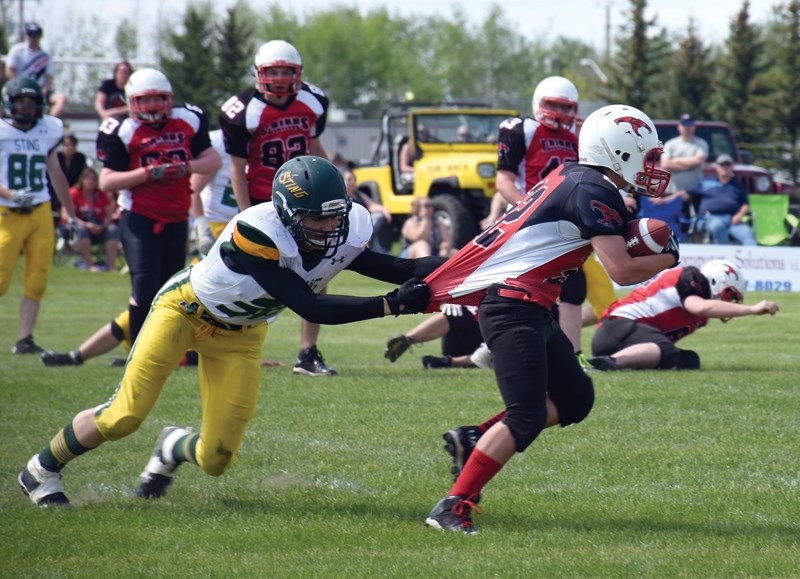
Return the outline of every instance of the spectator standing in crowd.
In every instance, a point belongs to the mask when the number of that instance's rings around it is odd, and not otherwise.
[[[677,193],[687,199],[698,199],[695,230],[708,233],[711,243],[726,245],[730,244],[733,237],[740,245],[751,246],[757,245],[755,233],[745,218],[750,212],[748,195],[740,181],[735,178],[733,171],[733,159],[729,154],[718,155],[715,165],[716,179],[707,179],[687,190],[682,190]]]
[[[92,271],[116,271],[116,263],[119,246],[119,230],[113,221],[114,205],[110,196],[98,188],[98,176],[95,170],[91,168],[85,168],[74,187],[70,191],[71,198],[75,208],[76,220],[79,230],[77,238],[71,246],[81,257],[83,261],[83,268]],[[101,267],[94,264],[92,247],[99,244],[103,244],[105,252],[105,265]]]
[[[438,255],[444,257],[449,257],[455,253],[452,243],[452,239],[449,229],[440,221],[436,217],[433,202],[428,197],[415,197],[411,205],[412,215],[407,218],[401,229],[401,233],[403,240],[403,247],[400,252],[401,257],[415,258],[433,255]]]
[[[302,80],[302,58],[294,46],[282,40],[274,40],[261,45],[255,56],[256,86],[229,98],[222,106],[219,119],[224,138],[225,148],[231,159],[231,181],[236,201],[240,211],[256,204],[270,201],[272,197],[273,179],[279,167],[289,159],[309,154],[329,159],[320,139],[327,122],[328,99],[323,90]],[[300,349],[293,372],[311,376],[334,376],[337,372],[326,364],[317,346],[321,326],[302,320],[301,325]]]
[[[191,105],[173,105],[172,87],[166,76],[158,70],[146,67],[132,74],[126,86],[126,96],[130,109],[129,117],[109,117],[100,126],[97,141],[98,156],[104,166],[100,176],[100,188],[109,192],[119,192],[118,203],[123,209],[120,221],[120,235],[132,281],[132,293],[129,305],[131,337],[135,340],[159,288],[171,276],[185,266],[188,231],[188,216],[191,194],[190,175],[194,173],[215,173],[221,166],[220,157],[210,144],[207,118],[201,110]]]
[[[79,178],[87,166],[87,158],[83,153],[77,150],[78,138],[72,133],[67,133],[62,140],[61,149],[57,153],[58,161],[67,180],[69,187],[74,187],[78,181]],[[57,231],[61,220],[61,203],[51,183],[48,180],[48,189],[51,199],[54,221]]]
[[[705,264],[701,269],[691,266],[669,269],[646,284],[633,290],[629,295],[613,303],[603,315],[592,342],[593,357],[588,360],[598,370],[635,369],[677,369],[692,370],[700,368],[700,357],[695,351],[677,348],[676,342],[705,326],[710,318],[717,318],[725,322],[732,318],[753,315],[775,315],[779,308],[773,301],[763,300],[754,305],[743,305],[745,281],[738,269],[730,263],[722,260],[714,260]]]
[[[480,330],[493,356],[495,373],[506,409],[482,425],[456,428],[444,434],[457,477],[448,494],[436,504],[424,522],[433,528],[475,534],[471,515],[486,484],[495,477],[514,454],[524,452],[546,426],[578,424],[589,414],[595,400],[592,381],[579,364],[570,341],[550,314],[560,294],[560,286],[595,251],[610,275],[620,285],[636,284],[677,263],[678,249],[673,237],[665,254],[633,258],[628,254],[623,233],[630,216],[619,193],[620,188],[655,197],[662,195],[670,175],[653,167],[661,148],[655,126],[646,114],[627,105],[608,105],[590,114],[581,128],[577,163],[566,162],[532,189],[497,222],[426,278],[432,295],[428,311],[445,302],[479,306]]]
[[[578,107],[578,90],[569,79],[558,76],[550,76],[539,82],[532,96],[532,118],[513,117],[504,121],[500,127],[498,141],[498,164],[497,187],[499,193],[508,204],[514,204],[528,191],[564,162],[577,160],[578,140],[575,130]],[[581,348],[582,304],[586,299],[589,286],[595,299],[603,301],[600,312],[616,298],[607,274],[596,260],[590,259],[585,262],[580,270],[562,284],[558,313],[560,325],[572,343],[577,357],[585,364]]]
[[[667,141],[664,145],[664,151],[660,161],[663,168],[670,171],[671,177],[668,194],[664,199],[668,199],[670,195],[682,190],[688,190],[699,184],[703,179],[703,167],[709,153],[708,143],[703,139],[695,135],[696,123],[692,115],[686,113],[680,116],[678,127],[679,135]]]
[[[201,354],[198,376],[203,419],[199,433],[173,425],[163,429],[140,478],[137,494],[143,498],[163,498],[182,462],[194,463],[211,476],[221,476],[234,461],[257,406],[261,380],[259,359],[267,332],[266,320],[287,307],[305,318],[332,325],[421,311],[429,301],[428,287],[416,277],[425,275],[443,262],[439,258],[411,261],[366,250],[371,233],[371,220],[366,210],[348,200],[342,175],[330,162],[319,157],[304,156],[287,161],[275,176],[273,202],[258,204],[238,214],[223,232],[207,258],[175,275],[162,287],[126,365],[125,372],[114,396],[106,404],[81,411],[29,461],[17,477],[23,491],[35,505],[69,505],[61,481],[61,470],[69,462],[108,441],[116,441],[133,433],[152,411],[165,382],[189,347]],[[383,297],[361,297],[318,294],[318,290],[345,268],[385,282],[404,284]]]
[[[125,87],[133,71],[132,65],[126,61],[121,61],[116,64],[113,70],[113,77],[108,79],[104,79],[99,86],[95,98],[94,107],[101,120],[103,120],[111,116],[126,114],[129,112],[125,96]]]
[[[348,194],[352,202],[357,203],[365,207],[369,212],[372,219],[373,227],[373,235],[370,241],[370,249],[379,253],[389,253],[389,248],[383,245],[382,239],[391,239],[391,223],[392,217],[390,212],[382,205],[374,200],[368,195],[358,190],[357,181],[354,172],[349,168],[344,170],[343,174]]]
[[[65,94],[53,90],[54,64],[50,53],[42,49],[40,43],[44,31],[38,24],[31,22],[25,24],[26,41],[13,45],[9,51],[5,71],[6,78],[11,79],[18,75],[33,79],[40,85],[45,101],[51,107],[49,112],[50,116],[61,117],[68,101]]]
[[[63,138],[63,124],[59,119],[44,114],[45,102],[41,88],[37,82],[27,77],[19,76],[7,81],[2,90],[4,119],[0,123],[0,297],[8,291],[20,254],[24,254],[23,294],[20,306],[20,319],[17,340],[13,350],[13,354],[37,354],[43,351],[34,341],[33,334],[42,299],[45,293],[54,250],[55,234],[49,195],[45,182],[50,179],[69,219],[70,228],[74,227],[75,212],[69,193],[68,183],[58,162],[56,148]]]

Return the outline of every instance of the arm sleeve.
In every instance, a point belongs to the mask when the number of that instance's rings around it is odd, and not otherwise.
[[[315,294],[303,279],[292,270],[274,265],[260,265],[252,260],[243,261],[244,269],[255,279],[257,283],[274,298],[309,322],[332,325],[341,324],[383,317],[384,313],[383,297],[362,297],[322,294]]]
[[[517,175],[519,174],[519,165],[525,157],[526,150],[524,132],[524,124],[522,118],[511,118],[503,122],[500,126],[498,140],[498,170],[505,170]]]
[[[389,283],[400,285],[412,278],[416,277],[422,279],[426,277],[448,259],[440,256],[432,256],[415,259],[406,259],[387,254],[377,253],[366,249],[346,268],[368,277]]]

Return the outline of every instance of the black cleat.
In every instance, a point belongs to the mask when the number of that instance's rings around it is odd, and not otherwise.
[[[61,366],[75,366],[82,365],[83,361],[79,351],[75,349],[74,351],[64,353],[52,351],[46,351],[41,353],[40,358],[43,364],[48,367]]]
[[[174,461],[172,450],[177,440],[191,432],[187,429],[171,426],[163,429],[156,442],[150,459],[140,477],[140,484],[136,494],[142,498],[162,498],[173,481],[176,472],[180,464]],[[165,447],[169,447],[169,452],[165,452]]]
[[[444,356],[424,355],[422,358],[422,364],[425,369],[437,369],[452,368],[452,356]]]
[[[617,364],[613,357],[609,356],[596,356],[588,358],[588,362],[594,369],[602,371],[614,371],[620,369]]]
[[[299,352],[293,372],[297,374],[302,374],[312,376],[333,376],[337,375],[337,371],[326,365],[322,356],[316,346],[304,349]]]
[[[482,508],[475,503],[461,496],[448,496],[439,501],[425,520],[425,524],[430,527],[440,530],[458,532],[473,535],[479,533],[474,526],[471,516],[473,509],[476,514],[483,514]]]
[[[477,426],[462,426],[450,430],[443,434],[442,436],[446,443],[444,448],[451,457],[453,464],[451,471],[455,480],[457,479],[482,434]]]
[[[34,342],[32,334],[27,337],[17,341],[12,351],[13,354],[21,355],[30,354],[39,354],[43,352],[43,349]]]
[[[59,506],[69,506],[69,501],[63,491],[61,480],[61,474],[44,469],[40,463],[38,455],[34,455],[19,474],[18,481],[23,493],[28,497],[34,505],[45,507],[50,505]]]

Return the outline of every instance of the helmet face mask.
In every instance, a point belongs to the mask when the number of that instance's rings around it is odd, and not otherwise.
[[[130,110],[131,117],[145,124],[161,124],[170,118],[172,113],[173,95],[170,82],[164,74],[157,70],[150,68],[146,68],[135,71],[130,77],[125,87],[125,94]]]
[[[665,191],[670,179],[670,172],[656,168],[657,161],[663,150],[652,120],[642,111],[626,105],[608,105],[590,114],[583,123],[579,137],[579,162],[585,165],[605,167],[610,169],[630,185],[635,193],[651,197],[660,197]]]
[[[302,61],[299,53],[293,45],[281,40],[273,40],[262,45],[256,54],[255,59],[256,89],[265,96],[284,97],[296,94],[300,89],[302,81]]]
[[[532,98],[532,109],[534,117],[539,123],[553,130],[570,129],[574,126],[578,110],[578,91],[574,84],[566,78],[558,76],[552,76],[544,79],[537,85]]]
[[[29,78],[18,76],[8,81],[3,87],[2,92],[3,110],[5,116],[12,119],[16,125],[22,128],[30,128],[44,115],[45,105],[44,98],[41,88],[37,82]]]
[[[351,208],[351,201],[347,194],[343,177],[337,168],[328,161],[320,157],[302,156],[286,162],[278,171],[273,182],[273,204],[282,222],[302,250],[321,255],[322,259],[333,257],[346,240],[349,233],[349,212]]]

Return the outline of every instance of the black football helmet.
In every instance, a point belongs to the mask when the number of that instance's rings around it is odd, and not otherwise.
[[[14,119],[16,123],[24,127],[31,126],[44,115],[45,105],[43,93],[39,84],[34,80],[26,77],[16,76],[10,80],[3,86],[2,93],[4,116]],[[27,107],[23,108],[17,105],[17,101],[25,96],[33,99],[35,104],[34,108]]]
[[[318,253],[322,253],[324,258],[332,257],[345,242],[349,232],[349,214],[351,204],[341,172],[330,162],[320,157],[312,156],[300,156],[286,162],[278,170],[273,182],[273,204],[282,222],[301,248]],[[311,227],[305,223],[309,216],[320,217],[337,217],[337,226],[331,231]]]

